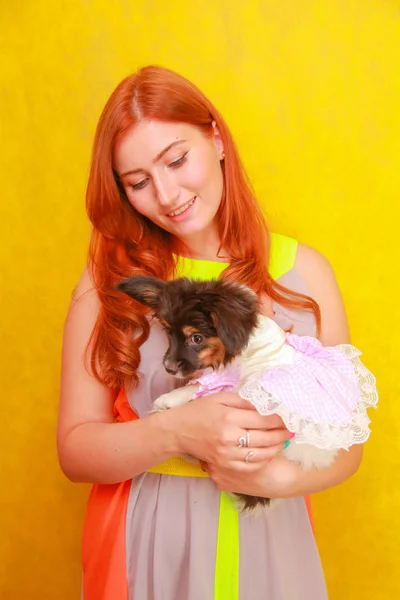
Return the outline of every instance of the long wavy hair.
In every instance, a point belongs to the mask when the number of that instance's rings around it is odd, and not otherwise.
[[[217,214],[221,247],[230,256],[230,264],[220,277],[239,281],[249,286],[258,294],[265,293],[273,300],[284,306],[312,311],[319,327],[320,315],[318,304],[309,297],[289,290],[274,281],[268,270],[270,242],[270,236],[261,211],[246,175],[230,131],[217,109],[192,83],[169,69],[149,65],[123,80],[111,95],[101,115],[96,131],[86,197],[87,212],[93,226],[89,248],[88,265],[100,302],[100,310],[88,347],[91,371],[98,380],[115,389],[137,384],[140,359],[139,348],[149,335],[149,323],[144,308],[114,289],[116,281],[137,274],[147,274],[165,280],[173,276],[180,248],[178,240],[136,211],[128,201],[113,166],[114,149],[118,141],[141,120],[148,119],[191,124],[210,137],[214,134],[214,120],[223,141],[225,159],[221,164],[224,182],[222,200]]]

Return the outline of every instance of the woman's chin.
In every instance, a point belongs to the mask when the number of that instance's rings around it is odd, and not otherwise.
[[[190,246],[190,241],[194,242],[196,239],[201,244],[203,251],[207,252],[214,239],[219,239],[218,232],[218,225],[212,220],[192,220],[181,223],[179,227],[175,227],[173,232],[170,232]]]

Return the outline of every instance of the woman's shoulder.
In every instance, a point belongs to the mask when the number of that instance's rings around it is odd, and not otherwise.
[[[307,281],[311,280],[311,281],[315,280],[319,281],[321,277],[325,278],[335,278],[334,271],[330,262],[320,251],[304,243],[298,243],[295,261],[295,267],[299,272]]]
[[[88,266],[86,266],[83,270],[74,289],[73,288],[72,297],[75,301],[89,292],[95,292],[95,287],[92,275]]]
[[[295,264],[296,271],[303,280],[309,290],[309,294],[319,305],[321,312],[321,334],[320,339],[324,345],[334,345],[342,343],[347,343],[349,340],[349,334],[346,314],[341,293],[334,270],[329,260],[320,252],[312,247],[299,242],[297,249]]]
[[[320,271],[332,271],[332,268],[327,258],[321,253],[312,247],[303,243],[298,242],[295,238],[274,232],[271,235],[271,262],[282,262],[282,258],[287,263],[291,262],[291,266],[301,270],[307,277],[316,269]]]
[[[305,281],[307,283],[314,278],[318,279],[321,275],[326,277],[333,274],[333,270],[329,262],[325,256],[310,246],[299,242],[294,238],[279,233],[273,232],[271,235],[270,258],[270,272],[275,279],[279,278],[284,274],[295,268]]]
[[[79,320],[89,320],[94,322],[99,311],[100,303],[96,288],[89,268],[85,267],[81,274],[79,279],[75,287],[72,292],[66,319],[67,325],[72,319],[74,322],[73,316]]]

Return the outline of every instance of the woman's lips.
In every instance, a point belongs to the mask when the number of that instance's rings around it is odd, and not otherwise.
[[[191,213],[196,202],[197,196],[193,198],[185,204],[171,212],[167,214],[168,218],[174,221],[179,221],[183,220],[188,217]]]

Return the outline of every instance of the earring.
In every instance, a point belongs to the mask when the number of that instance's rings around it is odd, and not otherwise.
[[[221,160],[224,160],[225,158],[225,152],[223,152],[222,151]]]

